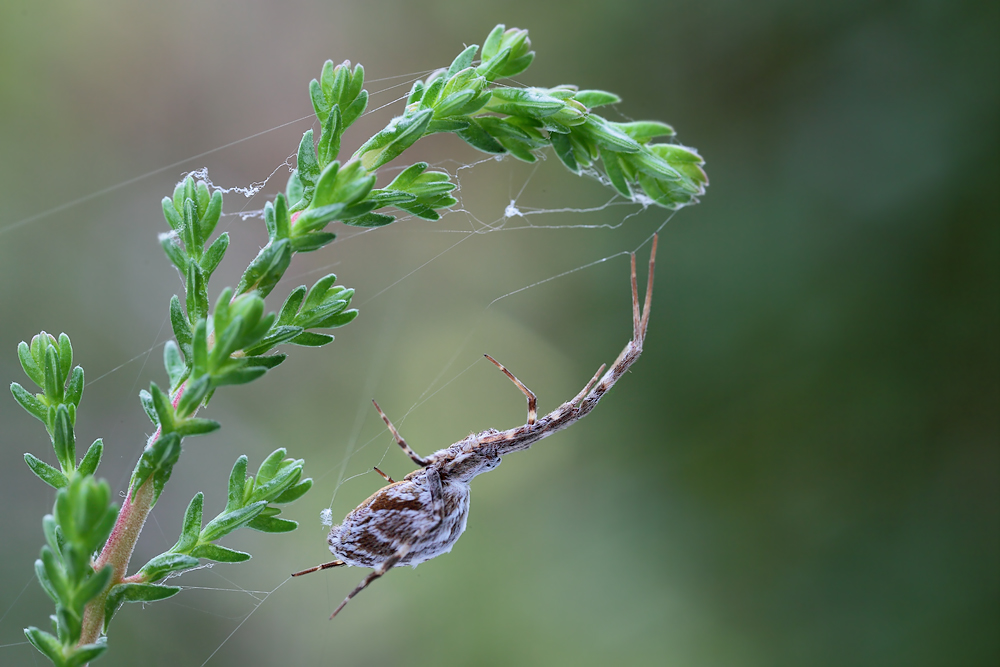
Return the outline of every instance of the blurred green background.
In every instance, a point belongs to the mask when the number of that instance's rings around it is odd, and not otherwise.
[[[475,430],[523,423],[523,397],[480,356],[487,351],[508,365],[550,409],[576,392],[599,364],[613,359],[630,335],[627,260],[623,255],[491,303],[514,290],[637,247],[668,215],[624,206],[499,220],[512,198],[522,210],[599,206],[613,194],[591,180],[572,178],[554,158],[536,168],[505,159],[462,171],[462,211],[435,223],[406,221],[297,259],[271,307],[292,287],[334,270],[356,293],[362,316],[323,350],[302,349],[264,381],[220,393],[205,415],[224,422],[221,432],[190,441],[132,559],[136,565],[174,543],[186,501],[204,489],[208,513],[223,507],[229,466],[243,452],[255,467],[277,445],[305,458],[317,487],[287,513],[303,525],[288,537],[238,532],[226,544],[255,553],[253,562],[185,574],[186,591],[167,602],[125,608],[114,623],[104,664],[215,665],[994,665],[1000,658],[1000,439],[998,155],[998,4],[986,2],[507,2],[92,2],[5,0],[0,9],[0,379],[24,381],[14,347],[40,330],[69,333],[89,381],[76,431],[80,440],[106,439],[103,474],[119,493],[150,429],[135,395],[163,378],[160,346],[167,336],[166,305],[181,286],[157,244],[161,200],[182,173],[205,165],[220,186],[262,181],[294,151],[307,119],[195,159],[190,157],[312,114],[306,89],[325,59],[362,61],[371,80],[440,67],[499,22],[530,29],[537,61],[518,81],[531,85],[573,84],[616,91],[625,117],[668,120],[705,157],[712,184],[702,205],[679,212],[663,230],[650,335],[643,358],[587,420],[476,480],[469,530],[451,554],[379,580],[331,624],[327,615],[365,573],[342,569],[284,583],[289,572],[329,559],[318,514],[331,503],[338,518],[380,486],[373,464],[398,477],[411,470],[369,406],[374,395],[417,451],[427,454]],[[42,665],[20,629],[45,624],[52,607],[31,574],[53,495],[21,462],[25,450],[53,457],[41,426],[7,398],[0,399],[0,664]],[[212,293],[231,283],[264,241],[261,221],[226,217],[220,225],[235,238]],[[452,137],[438,137],[407,153],[451,169],[481,157]],[[283,166],[255,200],[227,194],[226,211],[257,209],[285,183]],[[350,151],[402,107],[400,103],[363,119],[346,138]],[[373,109],[406,92],[403,77],[369,83]],[[482,222],[522,228],[469,236]],[[83,197],[87,199],[41,219],[29,216]],[[103,188],[154,173],[103,195]]]

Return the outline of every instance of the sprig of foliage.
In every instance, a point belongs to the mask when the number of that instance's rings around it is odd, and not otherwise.
[[[34,395],[15,382],[10,387],[16,401],[46,426],[59,468],[25,453],[28,468],[57,491],[53,513],[42,519],[46,543],[35,566],[39,582],[55,604],[52,634],[31,626],[24,631],[30,642],[57,666],[76,667],[96,658],[107,648],[105,634],[113,617],[125,602],[152,602],[172,596],[181,589],[161,582],[198,566],[202,560],[234,564],[252,557],[217,542],[241,526],[274,534],[296,529],[296,522],[281,518],[278,506],[294,502],[309,490],[313,480],[302,478],[304,462],[278,448],[262,462],[255,477],[247,476],[247,456],[239,456],[229,477],[226,508],[203,525],[204,495],[200,492],[189,502],[177,543],[128,576],[129,559],[146,518],[163,491],[181,454],[183,438],[217,431],[219,423],[195,416],[221,386],[252,383],[283,362],[287,355],[273,352],[280,344],[319,347],[334,341],[328,330],[351,323],[359,311],[349,308],[355,290],[336,285],[335,274],[291,290],[279,312],[266,313],[265,299],[284,276],[295,253],[319,250],[336,239],[326,228],[333,221],[373,228],[395,222],[396,214],[377,211],[390,208],[431,221],[456,204],[452,177],[419,161],[407,166],[385,187],[375,188],[379,168],[400,156],[423,136],[451,132],[481,151],[532,161],[548,145],[573,173],[591,172],[599,160],[609,183],[624,197],[673,209],[695,203],[707,184],[700,156],[691,148],[651,140],[675,135],[669,126],[655,121],[616,123],[597,115],[592,109],[621,101],[615,94],[563,85],[550,88],[507,87],[496,81],[522,73],[535,59],[527,31],[498,25],[482,45],[466,47],[450,65],[413,84],[404,112],[368,140],[343,164],[339,159],[342,135],[367,109],[363,66],[327,61],[308,89],[321,131],[317,141],[312,130],[305,132],[298,148],[298,160],[285,189],[263,208],[269,242],[246,267],[236,287],[224,287],[210,306],[208,284],[231,244],[227,231],[212,239],[222,212],[223,194],[187,177],[161,203],[170,231],[160,235],[160,244],[182,279],[185,296],[170,299],[169,314],[175,339],[164,346],[167,390],[154,383],[139,398],[155,429],[135,466],[121,511],[112,502],[108,483],[94,478],[104,447],[98,438],[77,463],[74,425],[84,386],[84,370],[74,365],[69,336],[53,337],[43,332],[17,348],[23,370],[42,391]]]

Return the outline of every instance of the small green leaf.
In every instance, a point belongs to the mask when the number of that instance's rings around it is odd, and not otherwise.
[[[601,148],[620,153],[636,153],[640,151],[640,145],[632,138],[613,124],[606,121],[598,116],[591,114],[586,119],[583,126],[591,139]]]
[[[471,124],[471,119],[456,119],[436,120],[432,120],[426,131],[428,135],[436,133],[452,132],[456,133],[467,128]],[[468,115],[464,108],[460,110],[462,115]]]
[[[329,244],[336,238],[336,234],[324,232],[313,232],[297,236],[292,241],[292,247],[295,252],[311,252],[322,248]]]
[[[36,562],[36,575],[39,569],[44,573],[44,580],[50,588],[54,599],[58,602],[62,601],[64,604],[70,600],[71,594],[69,583],[66,578],[65,571],[54,552],[47,544],[41,548],[41,560]],[[43,577],[39,576],[40,582]],[[41,568],[38,567],[41,562]]]
[[[593,108],[610,104],[616,104],[621,102],[621,98],[613,93],[599,90],[584,90],[576,93],[573,97],[580,103],[589,108]]]
[[[205,275],[210,277],[214,272],[223,258],[228,247],[230,240],[228,232],[224,232],[215,240],[207,250],[200,261],[200,265]]]
[[[317,148],[320,166],[324,166],[335,160],[340,150],[341,136],[343,130],[339,105],[334,105],[327,119],[324,123],[319,143]]]
[[[62,653],[62,648],[61,644],[56,637],[33,626],[24,629],[24,633],[30,643],[40,652],[44,655],[57,667],[65,667],[66,663]]]
[[[231,385],[239,385],[249,383],[261,377],[267,372],[266,368],[252,366],[239,368],[212,376],[212,386],[217,387]]]
[[[213,382],[213,377],[208,375],[203,375],[192,381],[189,380],[183,395],[177,405],[175,414],[180,418],[186,418],[195,412],[208,395],[212,389]]]
[[[477,69],[477,73],[488,81],[492,81],[505,75],[503,73],[507,68],[507,64],[512,52],[510,47],[502,47],[500,51],[494,56],[488,60],[484,59]]]
[[[76,366],[70,375],[69,381],[66,388],[65,401],[74,407],[78,406],[82,398],[84,386],[84,372],[81,366]]]
[[[327,318],[318,324],[317,323],[317,328],[335,328],[343,326],[354,320],[358,315],[359,311],[355,309],[351,309],[338,313]]]
[[[187,552],[197,544],[202,526],[202,517],[204,497],[203,493],[198,492],[192,499],[186,510],[183,522],[181,534],[178,539],[177,543],[171,548],[172,552],[182,553]]]
[[[347,225],[359,227],[380,227],[388,225],[395,221],[395,217],[387,214],[371,213],[367,213],[358,217],[342,221]]]
[[[88,449],[78,468],[78,472],[83,475],[93,475],[97,468],[102,458],[103,450],[103,439],[97,438]]]
[[[145,390],[140,390],[139,395],[142,406],[148,417],[155,426],[160,426],[159,421],[151,394]]]
[[[320,167],[316,159],[312,128],[304,133],[298,149],[297,160],[297,169],[299,174],[299,178],[305,186],[314,185],[320,173]]]
[[[290,341],[291,343],[303,346],[317,347],[325,345],[333,341],[335,336],[311,332],[304,332]]]
[[[278,448],[264,459],[258,469],[256,479],[256,483],[259,485],[266,483],[275,477],[287,452],[286,448]]]
[[[124,602],[152,602],[168,598],[180,592],[181,588],[145,583],[125,583],[113,586],[105,602],[105,613],[104,626],[106,630],[112,618]]]
[[[276,504],[289,504],[302,497],[305,493],[309,491],[313,485],[313,481],[310,477],[290,487],[269,502]]]
[[[568,169],[579,176],[581,169],[575,158],[572,147],[572,143],[566,135],[557,133],[550,133],[550,140],[555,153]]]
[[[505,24],[497,24],[491,31],[483,44],[481,56],[483,61],[487,61],[493,58],[499,50],[504,33],[505,28]]]
[[[221,428],[221,424],[214,420],[195,418],[188,418],[180,422],[177,426],[176,430],[182,437],[205,434],[212,432]]]
[[[212,542],[248,523],[263,511],[267,505],[267,501],[261,501],[220,515],[208,523],[201,532],[200,541],[205,542]]]
[[[18,346],[18,355],[22,368],[28,377],[39,387],[44,387],[44,373],[41,368],[35,360],[27,343],[22,341]]]
[[[178,233],[183,225],[183,221],[176,208],[172,199],[168,197],[164,197],[161,203],[165,219],[173,230]]]
[[[378,133],[361,146],[355,154],[360,160],[363,167],[370,172],[395,158],[419,139],[424,133],[434,114],[433,109],[422,109],[414,113],[394,118],[385,129]]]
[[[30,414],[45,423],[47,416],[47,407],[37,398],[26,390],[18,382],[13,382],[10,388],[15,400]]]
[[[294,531],[298,527],[298,523],[294,521],[273,517],[258,517],[247,523],[247,527],[261,532],[274,533],[281,533]]]
[[[107,565],[99,571],[93,573],[76,591],[74,597],[74,602],[81,607],[85,604],[99,595],[111,581],[113,570],[112,565]]]
[[[45,592],[54,602],[59,603],[61,599],[59,594],[49,577],[43,559],[36,559],[35,564],[35,571],[36,577]]]
[[[280,311],[277,322],[278,325],[290,325],[294,324],[294,319],[307,293],[307,288],[304,286],[299,286],[291,291],[285,301]]]
[[[290,263],[292,253],[289,239],[281,239],[273,243],[270,243],[262,249],[243,274],[236,291],[239,295],[254,290],[262,297],[267,296],[281,278]]]
[[[188,258],[180,244],[175,233],[163,233],[158,236],[162,248],[170,261],[174,264],[177,269],[183,273],[187,271]]]
[[[197,558],[202,558],[219,562],[230,563],[235,563],[247,561],[251,558],[250,554],[213,544],[201,544],[194,548],[191,555]]]
[[[155,423],[161,427],[162,433],[167,434],[175,430],[175,411],[171,403],[170,399],[155,383],[151,383],[151,402],[153,409],[156,414]]]
[[[64,385],[69,377],[71,366],[72,368],[73,352],[71,342],[67,334],[61,332],[58,342],[59,369],[61,381]]]
[[[263,354],[280,344],[290,340],[302,332],[303,328],[301,326],[281,325],[272,328],[270,332],[255,345],[245,349],[246,355],[256,357]],[[263,363],[248,364],[255,366],[264,366],[271,369],[275,366],[267,366],[268,361]],[[247,358],[248,357],[244,357],[244,362]]]
[[[244,502],[243,493],[247,477],[246,475],[248,460],[247,455],[241,455],[234,464],[229,480],[226,511],[230,511],[243,506]]]
[[[170,387],[171,391],[175,390],[187,376],[188,370],[186,365],[175,342],[168,340],[164,347],[164,365],[170,381]]]
[[[647,143],[650,139],[663,136],[674,136],[675,132],[671,126],[657,121],[634,121],[636,122],[618,123],[614,123],[615,127],[625,133],[633,139],[640,143]]]
[[[565,102],[556,98],[537,88],[501,88],[493,89],[492,98],[486,106],[488,110],[511,115],[522,115],[537,118],[543,118],[561,111],[565,106]]]
[[[622,170],[620,161],[617,153],[601,148],[601,156],[607,176],[617,191],[624,197],[631,199],[633,194],[630,188]]]
[[[106,641],[106,637],[102,637],[95,643],[78,646],[73,649],[72,654],[67,660],[66,667],[81,667],[94,660],[104,653],[107,648]]]
[[[45,376],[44,393],[50,404],[62,403],[64,395],[64,380],[61,376],[58,354],[54,346],[50,345],[45,352],[44,368]]]
[[[260,367],[268,369],[272,369],[282,363],[288,356],[284,354],[272,354],[274,355],[260,356],[248,356],[243,359],[246,367]]]
[[[180,445],[181,441],[180,435],[176,433],[169,433],[162,436],[153,443],[145,448],[137,464],[133,478],[132,489],[139,489],[152,475],[154,486],[154,496],[157,497],[165,484],[169,479],[173,467],[180,455],[181,449]]]
[[[469,46],[455,58],[448,70],[446,76],[451,77],[470,66],[479,48],[477,44]]]
[[[171,298],[170,305],[170,316],[172,328],[176,339],[180,347],[186,358],[190,359],[192,336],[190,323],[185,316],[180,303],[179,297],[175,295]]]
[[[29,467],[40,479],[54,488],[58,489],[67,486],[68,480],[62,472],[51,466],[29,453],[25,453],[24,456],[25,461]]]
[[[64,471],[74,471],[76,462],[75,445],[75,436],[68,409],[64,404],[57,405],[53,434],[53,444],[56,455]]]
[[[161,580],[170,574],[199,566],[198,558],[184,554],[167,552],[154,557],[143,566],[136,575],[141,578],[147,583],[153,583]]]
[[[222,192],[216,190],[211,196],[207,203],[203,208],[199,223],[199,244],[203,246],[214,230],[218,222],[221,215],[223,200]],[[207,185],[204,189],[205,194],[208,194]]]
[[[187,267],[185,284],[186,294],[185,304],[189,321],[195,322],[207,316],[208,310],[207,286],[204,274],[197,262],[190,262]]]
[[[309,89],[310,95],[315,114],[321,123],[325,122],[328,112],[328,104],[322,86],[318,80],[314,79],[310,82]],[[326,64],[328,64],[332,67],[332,61],[328,60]],[[324,74],[327,68],[324,66]]]
[[[345,129],[352,125],[366,110],[369,95],[366,90],[361,90],[355,99],[342,111],[342,127]]]

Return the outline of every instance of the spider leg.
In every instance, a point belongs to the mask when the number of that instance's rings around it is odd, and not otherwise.
[[[484,354],[485,357],[502,371],[526,396],[528,405],[528,413],[527,424],[531,425],[535,423],[537,419],[537,402],[536,395],[522,383],[507,369],[488,354]]]
[[[425,478],[427,482],[432,501],[432,510],[439,517],[439,522],[444,520],[444,495],[442,483],[438,470],[433,467],[426,468],[426,474]]]
[[[389,419],[384,413],[374,399],[371,401],[381,417],[392,433],[396,441],[406,454],[418,465],[425,468],[431,461],[420,456],[414,452],[400,435]]]
[[[658,235],[654,234],[652,242],[650,257],[649,262],[647,288],[641,317],[640,328],[641,337],[645,336],[648,325],[652,296],[653,282]]]
[[[395,483],[395,480],[394,480],[389,476],[382,471],[377,467],[373,467],[374,470],[388,482],[391,484],[391,483]]]
[[[641,322],[641,317],[639,307],[636,273],[636,262],[635,253],[630,254],[631,266],[631,281],[632,303],[633,327],[633,341],[642,341]]]
[[[569,403],[571,405],[576,406],[589,392],[597,382],[606,367],[606,364],[602,364],[592,378],[587,384]]]
[[[292,574],[291,577],[297,577],[306,574],[322,570],[347,565],[344,561],[338,559],[333,561],[300,571]]]
[[[330,617],[331,621],[346,605],[349,601],[368,586],[372,582],[376,579],[382,576],[405,556],[409,549],[409,545],[405,545],[402,549],[392,556],[388,558],[376,569],[362,580],[362,582],[352,591],[348,595],[334,611]]]

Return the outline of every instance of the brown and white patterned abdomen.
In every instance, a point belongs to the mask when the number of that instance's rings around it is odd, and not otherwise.
[[[408,545],[408,550],[396,565],[415,565],[449,551],[465,529],[469,510],[469,484],[444,482],[439,489],[440,497],[436,497],[420,470],[410,478],[399,481],[381,489],[350,513],[342,524],[331,529],[328,538],[329,550],[348,565],[375,568]]]

